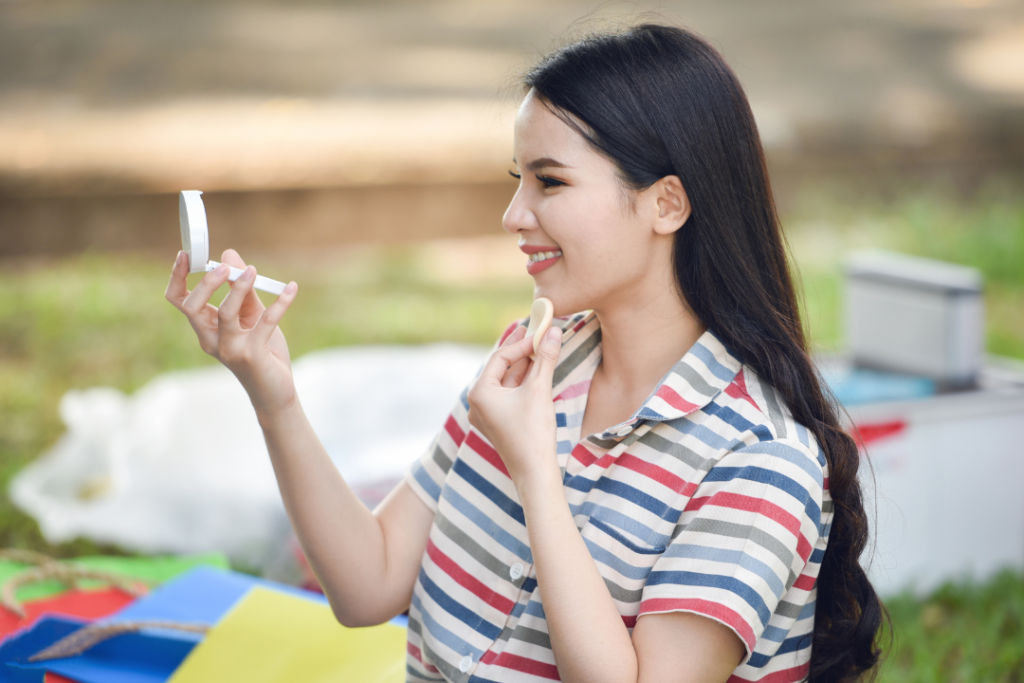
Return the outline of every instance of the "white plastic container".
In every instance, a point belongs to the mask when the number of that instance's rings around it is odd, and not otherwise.
[[[984,318],[981,275],[976,269],[890,252],[867,251],[853,253],[846,262],[846,338],[855,364],[860,367],[924,376],[935,380],[944,389],[974,386],[982,364],[984,348]]]

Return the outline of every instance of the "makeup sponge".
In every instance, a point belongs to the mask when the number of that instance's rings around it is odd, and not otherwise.
[[[534,301],[531,311],[529,324],[526,332],[526,336],[534,335],[533,340],[533,345],[534,353],[530,356],[533,359],[545,334],[551,325],[553,314],[553,304],[546,298],[541,297]]]

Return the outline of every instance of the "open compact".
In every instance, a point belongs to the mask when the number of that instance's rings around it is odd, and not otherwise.
[[[182,250],[189,256],[189,273],[210,272],[222,264],[209,260],[209,233],[205,207],[201,197],[202,192],[197,190],[180,191],[179,200],[179,217],[182,245]],[[276,295],[283,294],[286,284],[257,274],[254,284],[255,288]],[[233,282],[242,274],[243,270],[230,266],[229,280]]]

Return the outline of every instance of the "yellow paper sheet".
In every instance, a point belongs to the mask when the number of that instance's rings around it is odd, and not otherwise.
[[[339,624],[328,606],[263,588],[254,588],[207,635],[186,659],[171,678],[169,683],[208,683],[212,681],[243,681],[247,683],[336,683],[340,682],[377,683],[402,683],[405,679],[405,629],[391,624],[364,628],[350,629]]]

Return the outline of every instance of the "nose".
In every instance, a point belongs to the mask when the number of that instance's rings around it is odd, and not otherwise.
[[[503,216],[502,223],[503,229],[512,234],[516,234],[526,230],[530,230],[539,227],[538,221],[529,204],[523,185],[520,185],[510,203]]]

